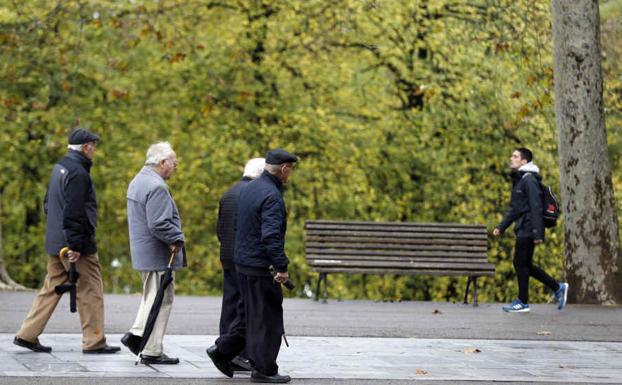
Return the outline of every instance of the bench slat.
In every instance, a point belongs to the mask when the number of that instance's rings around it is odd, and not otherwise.
[[[471,257],[475,258],[482,257],[486,257],[485,253],[452,252],[444,251],[412,251],[390,250],[338,250],[330,249],[332,250],[320,249],[309,249],[305,252],[309,255],[320,255],[322,254],[340,256],[344,255],[357,256],[378,256],[376,257],[388,256],[409,258],[426,257],[448,257],[452,256],[457,257]]]
[[[346,260],[363,261],[376,261],[381,262],[388,261],[401,262],[408,261],[427,262],[436,263],[440,261],[450,263],[489,263],[486,257],[478,258],[427,258],[405,259],[401,257],[385,257],[379,258],[371,256],[342,256],[320,255],[307,256],[307,262],[311,267],[316,261],[325,260],[341,260],[348,261]]]
[[[475,224],[445,223],[408,222],[386,222],[364,221],[352,221],[330,220],[309,220],[305,222],[305,229],[308,226],[368,226],[372,227],[377,226],[409,227],[415,228],[418,227],[434,227],[443,228],[448,227],[469,229],[478,228],[485,229],[485,225]]]
[[[468,234],[460,233],[450,234],[441,232],[437,233],[400,232],[387,232],[386,234],[394,238],[420,238],[427,239],[431,238],[438,239],[487,239],[487,233],[477,234]],[[375,237],[382,236],[384,233],[377,231],[352,231],[346,230],[342,231],[330,230],[312,230],[307,233],[310,235],[325,235],[334,236],[339,235],[361,237]]]
[[[318,259],[313,261],[313,265],[317,266],[362,267],[373,267],[388,268],[392,267],[396,268],[411,269],[418,268],[456,270],[486,269],[492,264],[486,263],[471,263],[431,262],[405,261],[378,261],[356,260]]]
[[[433,261],[437,262],[444,261],[461,261],[473,263],[484,262],[488,262],[487,255],[482,255],[475,257],[465,257],[447,256],[443,257],[437,256],[420,256],[416,257],[408,256],[387,256],[365,255],[346,255],[324,254],[308,254],[306,257],[307,261],[316,260],[359,260],[376,261],[380,262],[385,261]]]
[[[440,245],[414,244],[402,244],[364,243],[342,243],[332,242],[328,243],[320,242],[306,242],[306,250],[321,249],[346,249],[350,250],[367,249],[400,250],[410,250],[414,251],[431,250],[446,250],[450,251],[481,252],[486,253],[488,248],[483,245],[474,246],[466,245],[457,245],[453,244]]]
[[[338,273],[361,274],[378,274],[401,275],[427,275],[450,276],[462,276],[466,275],[473,276],[477,276],[494,275],[494,269],[465,271],[439,270],[432,270],[422,269],[412,270],[404,269],[406,270],[394,269],[364,268],[349,268],[345,269],[335,268],[315,268],[316,271],[320,273]]]
[[[456,233],[471,234],[487,234],[486,228],[465,228],[443,227],[407,227],[385,226],[339,226],[335,225],[329,226],[317,226],[311,225],[305,228],[309,232],[328,230],[337,232],[344,231],[366,231],[389,232],[399,233],[404,232],[433,233],[439,233],[452,234]]]
[[[336,236],[314,235],[306,235],[306,242],[319,242],[350,243],[354,243],[358,244],[363,243],[375,243],[398,244],[427,245],[460,245],[487,246],[487,239],[440,239],[418,238],[402,238],[382,237],[344,237]]]

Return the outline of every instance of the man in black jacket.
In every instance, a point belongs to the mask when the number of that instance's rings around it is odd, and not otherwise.
[[[255,158],[248,161],[244,169],[242,179],[233,185],[220,199],[217,226],[217,235],[220,242],[220,258],[223,269],[224,286],[219,329],[220,335],[239,333],[243,339],[245,335],[245,329],[235,321],[238,314],[243,318],[243,308],[237,274],[233,260],[234,254],[235,232],[235,222],[240,191],[247,183],[259,177],[264,170],[265,158]],[[249,371],[251,368],[243,352],[232,360],[231,367],[234,371]]]
[[[529,276],[534,277],[551,289],[554,293],[560,310],[565,307],[568,288],[568,283],[559,283],[537,266],[533,265],[532,261],[535,246],[544,241],[544,235],[542,192],[540,181],[539,168],[532,162],[533,154],[528,148],[519,148],[514,150],[510,159],[511,173],[513,184],[510,207],[501,223],[494,229],[493,234],[499,237],[515,221],[516,240],[513,263],[517,274],[519,293],[518,299],[502,308],[507,312],[529,312]]]
[[[75,264],[80,275],[76,286],[77,305],[83,332],[82,353],[93,354],[106,354],[118,352],[121,348],[107,345],[104,333],[104,319],[103,286],[95,238],[97,222],[97,204],[94,186],[90,177],[90,169],[99,137],[85,129],[76,129],[69,134],[68,154],[54,166],[44,204],[47,220],[45,247],[49,256],[46,275],[43,286],[35,299],[31,309],[14,339],[15,344],[37,352],[50,352],[53,348],[41,345],[38,340],[61,297],[54,291],[56,286],[64,283],[67,279],[67,271],[70,262]],[[67,258],[61,258],[59,251],[66,246],[70,248]]]
[[[244,308],[244,320],[238,320],[245,325],[245,338],[235,335],[220,336],[215,345],[207,350],[208,355],[219,370],[231,378],[233,374],[229,361],[244,348],[253,367],[251,382],[284,383],[291,381],[290,376],[279,375],[276,360],[284,332],[281,283],[288,281],[288,266],[289,262],[284,250],[284,245],[287,222],[285,205],[282,195],[282,189],[294,167],[297,157],[280,148],[268,152],[266,159],[266,169],[259,178],[247,184],[240,192],[237,214],[234,257]],[[274,277],[270,273],[269,266],[274,266],[276,273]]]

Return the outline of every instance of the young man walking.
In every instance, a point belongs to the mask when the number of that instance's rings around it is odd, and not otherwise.
[[[532,161],[532,152],[526,148],[519,148],[513,151],[510,159],[511,175],[513,183],[510,206],[503,220],[493,231],[494,236],[501,236],[510,225],[515,222],[515,229],[516,239],[513,264],[517,274],[519,290],[518,298],[502,308],[507,312],[529,312],[529,278],[534,277],[551,289],[554,293],[560,310],[565,307],[568,289],[568,283],[559,283],[532,262],[535,246],[542,243],[544,239],[543,208],[542,200],[543,194],[540,182],[539,168]]]

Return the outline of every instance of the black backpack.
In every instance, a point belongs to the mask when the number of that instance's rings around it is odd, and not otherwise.
[[[545,228],[551,228],[556,226],[558,217],[560,216],[560,211],[559,204],[550,186],[547,186],[540,183],[541,188],[543,193],[542,197],[543,209],[543,223]]]
[[[546,186],[540,182],[538,182],[542,191],[543,220],[543,224],[545,228],[551,228],[557,226],[557,221],[560,215],[559,203],[552,190],[550,186]],[[532,173],[526,173],[525,176],[530,174]]]

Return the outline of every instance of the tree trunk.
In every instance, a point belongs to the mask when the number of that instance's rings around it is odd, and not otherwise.
[[[561,192],[564,217],[564,240],[565,272],[570,286],[569,301],[577,303],[608,304],[622,303],[622,254],[619,247],[618,223],[605,128],[603,108],[603,90],[601,64],[599,7],[597,0],[552,0],[555,101],[555,110],[558,135],[558,150],[561,175]]]

